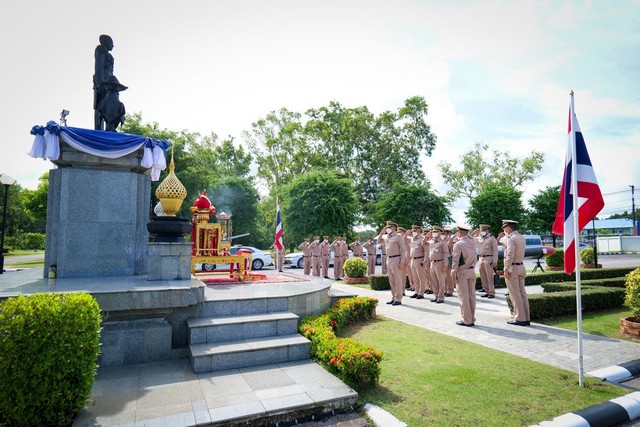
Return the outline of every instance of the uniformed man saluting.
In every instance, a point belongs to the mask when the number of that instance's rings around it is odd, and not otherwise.
[[[309,248],[310,243],[309,238],[305,238],[304,240],[298,247],[303,253],[303,258],[304,274],[309,276],[311,269],[311,251]]]
[[[319,236],[314,236],[314,240],[310,243],[309,248],[311,252],[312,268],[312,274],[315,276],[320,276],[320,259],[321,251],[319,239]]]
[[[369,275],[375,275],[375,268],[377,255],[377,251],[376,244],[373,240],[373,236],[369,236],[367,240],[368,241],[363,244],[363,248],[367,250],[368,274]]]
[[[387,303],[396,306],[401,305],[401,302],[405,287],[404,276],[402,268],[406,263],[407,256],[404,241],[404,236],[400,235],[396,232],[397,228],[397,224],[392,221],[387,221],[387,225],[381,230],[378,237],[378,241],[384,239],[387,257],[387,269],[392,296],[392,300]]]
[[[485,224],[480,224],[479,228],[474,231],[473,235],[477,243],[479,254],[480,267],[479,268],[482,285],[485,294],[480,297],[484,298],[495,299],[495,288],[493,280],[494,272],[494,267],[498,260],[498,244],[496,239],[489,232],[489,225]]]

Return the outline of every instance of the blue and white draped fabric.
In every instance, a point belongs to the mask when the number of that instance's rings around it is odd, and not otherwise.
[[[144,146],[144,153],[141,166],[151,170],[151,181],[158,181],[162,170],[166,169],[166,162],[165,151],[169,146],[168,141],[124,133],[110,132],[98,130],[91,130],[72,127],[61,127],[54,121],[49,121],[46,126],[33,126],[30,133],[36,137],[29,153],[30,157],[57,160],[60,154],[58,137],[77,150],[100,157],[113,159],[118,158],[137,151],[140,147]]]

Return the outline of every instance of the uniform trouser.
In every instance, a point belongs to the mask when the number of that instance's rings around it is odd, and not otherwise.
[[[284,263],[284,253],[280,253],[276,255],[276,267],[279,272],[282,272],[283,267]]]
[[[382,266],[382,271],[381,269],[382,274],[387,274],[387,258],[386,254],[382,254],[381,257],[382,263],[381,268]]]
[[[425,291],[427,290],[431,290],[433,291],[432,287],[431,272],[431,260],[427,257],[424,261],[424,266],[426,273],[426,280]]]
[[[334,279],[339,279],[343,276],[341,274],[342,264],[342,259],[343,258],[334,256]]]
[[[411,261],[406,267],[408,274],[410,286],[410,288],[414,289],[414,290],[419,288],[420,286],[418,277],[415,270],[412,268],[413,260],[411,260]]]
[[[321,259],[322,275],[324,277],[328,277],[330,255],[322,255]]]
[[[415,285],[415,290],[418,295],[424,295],[428,283],[428,279],[427,272],[423,265],[423,257],[418,258],[411,259],[411,268],[417,278]]]
[[[512,265],[511,268],[510,278],[505,277],[505,279],[510,298],[514,309],[514,318],[518,321],[530,321],[528,297],[525,288],[525,283],[526,269],[524,265]]]
[[[446,266],[445,280],[445,284],[446,292],[450,294],[453,294],[455,286],[454,287],[454,282],[451,273],[451,266],[448,265],[448,262]]]
[[[304,273],[305,275],[309,275],[310,274],[312,265],[311,264],[311,257],[309,256],[304,256]]]
[[[434,294],[434,298],[438,300],[444,300],[446,289],[445,281],[446,277],[446,273],[442,271],[443,263],[444,261],[440,260],[435,262],[431,262],[431,267],[430,272],[431,278],[432,290]]]
[[[457,283],[456,283],[461,311],[462,321],[466,324],[474,324],[476,319],[475,318],[476,300],[475,291],[476,277],[474,268],[466,268],[457,272]]]
[[[387,269],[392,296],[392,300],[400,302],[403,296],[405,285],[405,275],[400,266],[401,256],[395,256],[397,257],[387,258]]]
[[[495,295],[495,289],[494,285],[493,280],[494,273],[492,263],[493,265],[493,256],[485,256],[480,258],[480,265],[479,269],[482,285],[482,287],[488,295]]]
[[[368,268],[368,275],[373,275],[375,274],[376,256],[374,253],[373,255],[369,255],[367,256]]]
[[[312,267],[313,275],[316,276],[320,276],[320,257],[318,256],[313,256],[311,257],[312,263]]]

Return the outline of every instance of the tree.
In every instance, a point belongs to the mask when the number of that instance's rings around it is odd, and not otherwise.
[[[45,233],[46,226],[47,208],[49,181],[49,172],[46,172],[39,178],[39,182],[36,190],[23,189],[20,195],[20,200],[25,212],[30,218],[31,226],[23,229],[26,231]]]
[[[237,243],[242,243],[248,245],[254,245],[259,242],[256,233],[258,214],[258,201],[259,197],[257,191],[249,179],[230,176],[219,181],[211,186],[208,196],[214,206],[216,206],[218,213],[223,212],[232,214],[233,235],[238,235],[250,232],[250,236],[244,237]]]
[[[560,186],[547,187],[538,194],[533,197],[529,202],[531,209],[528,214],[527,223],[530,230],[538,234],[547,234],[551,232],[552,226],[556,215],[560,193]],[[554,238],[554,244],[555,242],[555,235]]]
[[[481,223],[488,224],[493,231],[501,230],[502,220],[507,219],[518,221],[521,229],[525,229],[526,225],[524,222],[526,212],[523,206],[521,198],[522,192],[517,190],[511,186],[491,183],[485,185],[481,193],[471,200],[469,209],[464,213],[473,227],[477,227]]]
[[[614,214],[610,215],[607,219],[633,219],[633,213],[631,213],[626,210],[622,213]]]
[[[315,235],[348,235],[356,223],[357,199],[350,180],[337,177],[334,172],[311,171],[296,178],[289,184],[281,201],[281,210],[283,230],[286,239],[295,246],[306,237],[311,237]]]
[[[476,143],[473,149],[464,154],[460,160],[461,169],[457,169],[452,164],[443,161],[438,165],[445,180],[452,188],[447,194],[451,199],[456,199],[462,196],[472,199],[478,194],[482,192],[487,185],[494,184],[505,186],[511,186],[518,189],[526,182],[531,181],[542,169],[544,161],[544,154],[534,150],[531,155],[523,158],[515,158],[506,153],[494,149],[491,153],[488,160],[486,159],[489,147],[487,144]]]
[[[432,190],[430,184],[404,184],[396,183],[389,192],[382,195],[380,199],[372,204],[372,211],[370,215],[373,219],[377,227],[382,227],[386,220],[393,220],[408,229],[414,224],[423,226],[430,225],[441,225],[452,221],[446,198],[438,195]]]

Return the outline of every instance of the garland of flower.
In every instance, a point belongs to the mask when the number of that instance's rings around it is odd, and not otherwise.
[[[361,390],[374,387],[378,384],[380,373],[380,365],[383,355],[374,348],[370,346],[348,338],[339,338],[334,334],[348,324],[356,321],[374,318],[378,300],[366,297],[354,297],[339,300],[329,309],[318,315],[305,317],[300,323],[299,332],[311,341],[311,357],[356,390]]]

